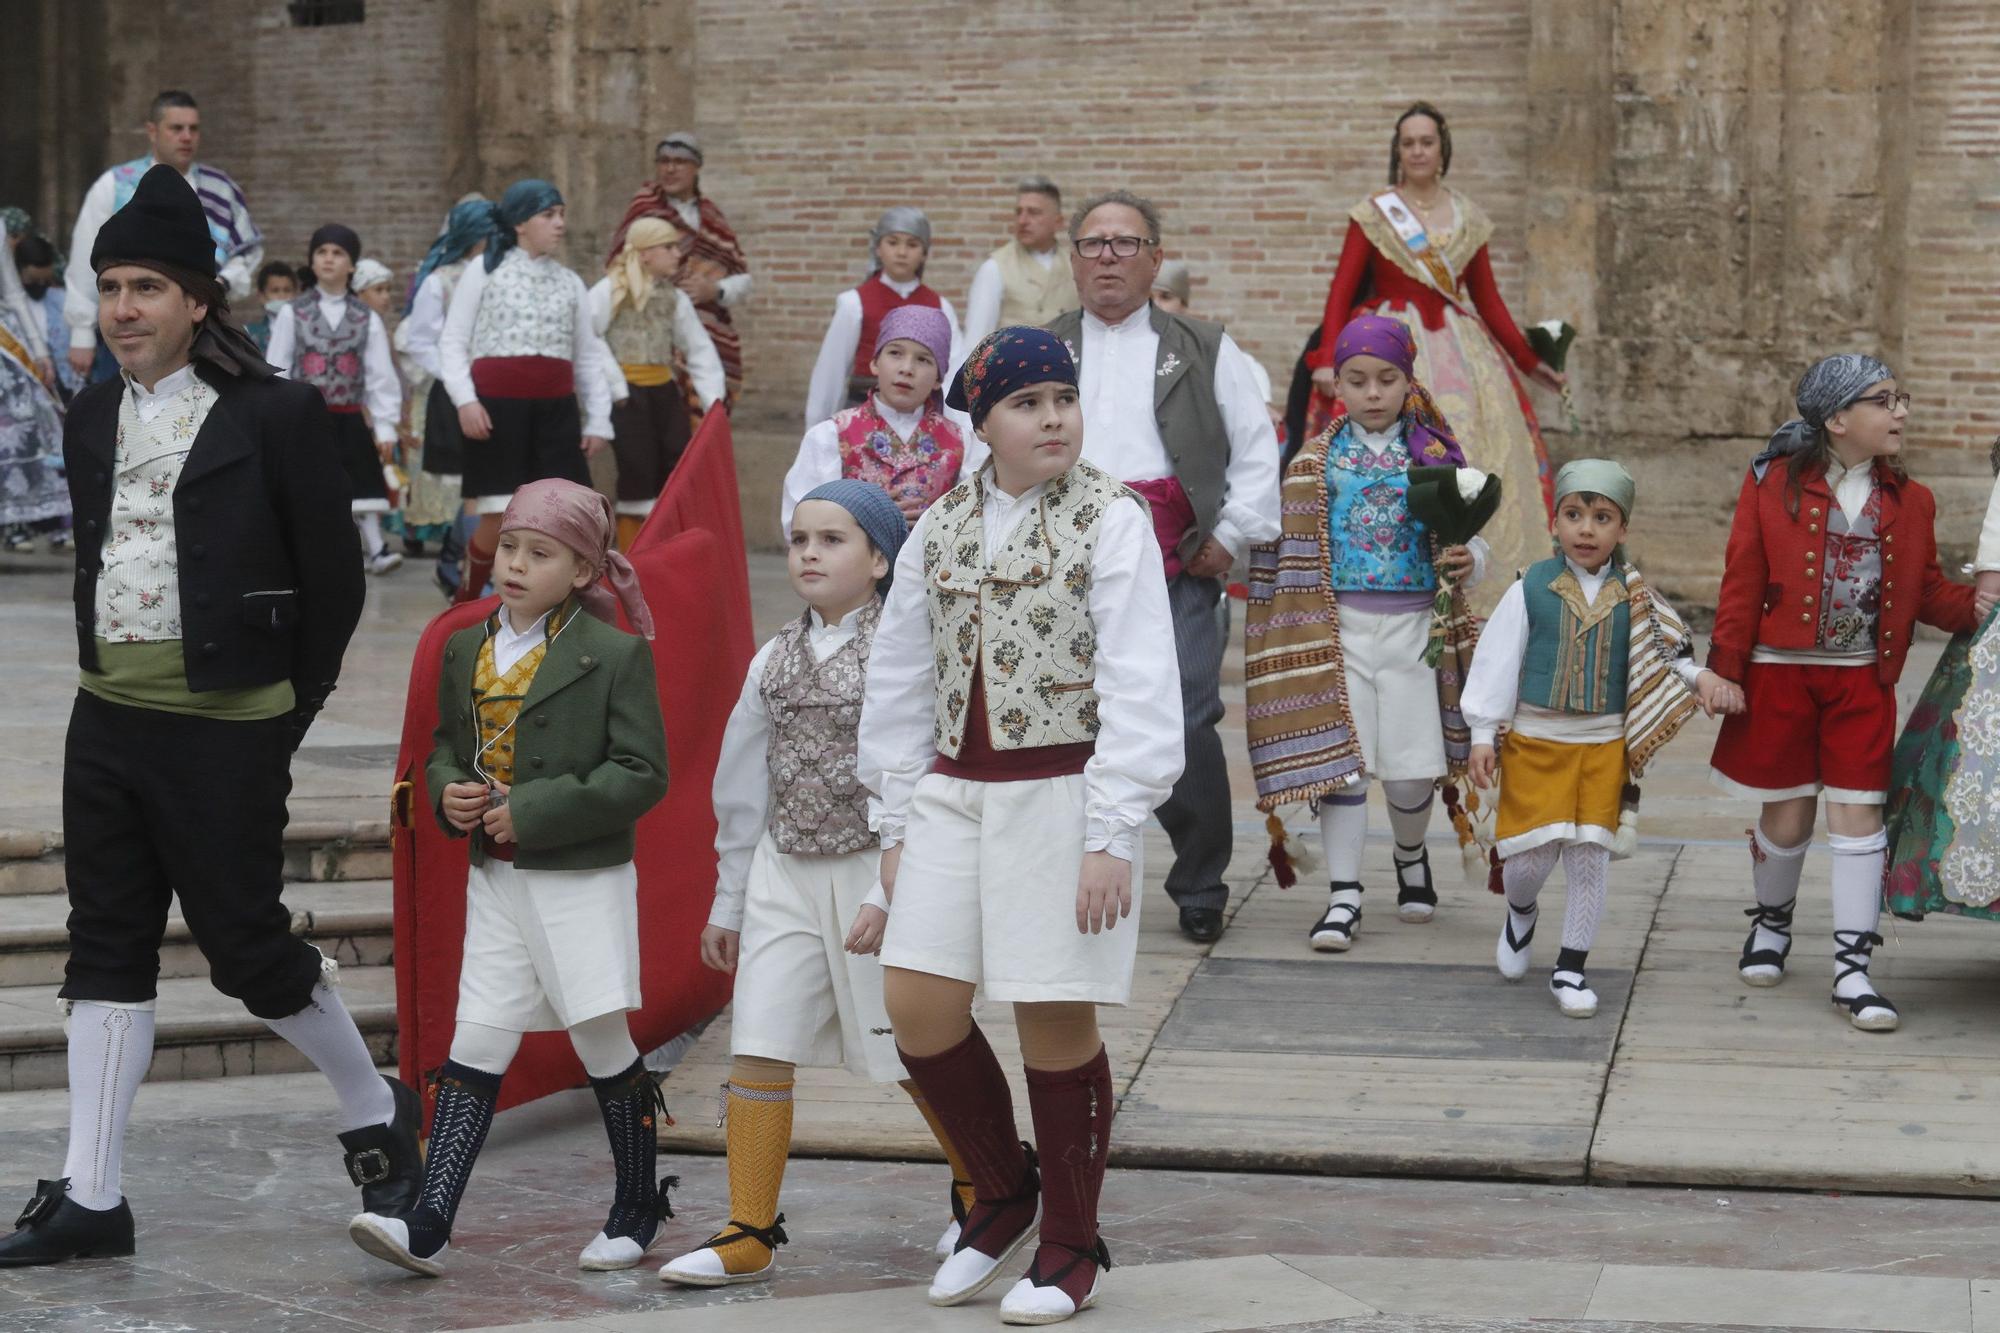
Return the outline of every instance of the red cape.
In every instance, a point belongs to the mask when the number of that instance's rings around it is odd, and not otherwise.
[[[700,966],[697,944],[714,896],[716,865],[711,787],[726,723],[754,648],[736,475],[726,413],[712,410],[704,419],[629,553],[658,628],[652,645],[667,739],[670,792],[637,826],[638,906],[643,1007],[629,1016],[633,1038],[641,1051],[653,1049],[720,1010],[730,998],[730,978]],[[442,833],[423,777],[437,719],[437,689],[443,646],[451,634],[494,613],[497,598],[445,610],[423,632],[412,668],[392,802],[396,971],[401,1078],[429,1094],[430,1077],[447,1057],[453,1035],[465,919],[466,843]],[[529,1033],[501,1088],[502,1109],[588,1081],[565,1033]]]

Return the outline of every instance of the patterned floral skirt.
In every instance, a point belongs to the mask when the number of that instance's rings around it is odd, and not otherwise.
[[[57,401],[30,368],[10,352],[0,349],[0,525],[31,523],[69,515],[70,504],[62,462],[62,421]]]
[[[1956,635],[1948,644],[1910,715],[1894,751],[1886,817],[1890,856],[1884,890],[1887,908],[1897,916],[1916,921],[1935,911],[2000,921],[2000,632],[1994,631],[1996,616],[1991,614],[1976,633]]]

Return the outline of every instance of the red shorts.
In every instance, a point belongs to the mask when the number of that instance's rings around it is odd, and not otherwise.
[[[1752,662],[1743,683],[1747,710],[1725,718],[1712,758],[1712,779],[1727,792],[1765,802],[1826,792],[1830,800],[1856,804],[1881,804],[1885,799],[1894,741],[1896,706],[1894,686],[1881,682],[1874,666],[1834,666]]]

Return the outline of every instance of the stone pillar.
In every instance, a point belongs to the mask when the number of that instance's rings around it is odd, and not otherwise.
[[[1641,497],[1632,547],[1638,560],[1670,594],[1712,603],[1728,521],[1748,456],[1789,409],[1790,387],[1808,362],[1827,351],[1858,348],[1896,355],[1903,320],[1897,290],[1905,239],[1910,130],[1908,12],[1870,0],[1743,0],[1693,7],[1671,0],[1531,0],[1531,308],[1568,310],[1580,333],[1574,363],[1584,436],[1558,449],[1615,454],[1636,473]]]

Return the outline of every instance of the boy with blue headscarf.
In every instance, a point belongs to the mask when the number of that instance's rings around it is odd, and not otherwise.
[[[465,571],[455,599],[478,599],[490,574],[500,518],[517,487],[551,476],[589,485],[586,456],[605,448],[614,432],[610,420],[609,353],[593,329],[587,290],[581,279],[556,257],[566,229],[566,209],[561,193],[548,181],[530,178],[509,185],[495,211],[494,226],[480,263],[469,265],[453,293],[439,345],[440,374],[466,443],[463,491],[481,517],[467,545]]]

